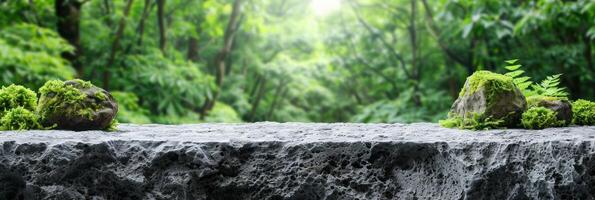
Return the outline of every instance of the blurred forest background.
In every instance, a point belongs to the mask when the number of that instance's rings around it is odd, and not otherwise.
[[[504,72],[504,60],[519,59],[527,74],[535,80],[541,80],[548,75],[562,73],[562,85],[566,87],[573,98],[595,99],[595,0],[560,1],[552,0],[503,1],[497,0],[201,0],[0,0],[0,85],[15,83],[37,90],[46,80],[82,78],[112,92],[120,105],[119,121],[139,123],[253,122],[258,121],[365,122],[400,122],[433,121],[444,118],[468,75],[479,69]]]

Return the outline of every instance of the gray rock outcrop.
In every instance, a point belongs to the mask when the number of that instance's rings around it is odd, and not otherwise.
[[[0,199],[241,199],[327,199],[499,199],[595,199],[595,127],[569,127],[538,130],[515,130],[467,131],[441,128],[435,124],[424,123],[412,124],[315,124],[293,123],[256,123],[252,124],[211,124],[168,126],[164,125],[120,125],[118,132],[88,131],[84,132],[54,131],[0,132]]]

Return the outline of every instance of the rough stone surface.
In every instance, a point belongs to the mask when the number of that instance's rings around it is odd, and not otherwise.
[[[210,124],[173,126],[157,125],[121,125],[118,132],[89,131],[85,132],[53,131],[0,132],[0,199],[10,199],[16,196],[27,199],[270,199],[464,199],[595,199],[595,127],[570,127],[539,130],[515,130],[467,131],[441,128],[435,124],[315,124],[293,123],[256,123],[252,124]]]

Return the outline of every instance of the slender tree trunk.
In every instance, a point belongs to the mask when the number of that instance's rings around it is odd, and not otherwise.
[[[116,54],[118,50],[119,46],[119,43],[124,31],[126,24],[126,18],[128,17],[133,1],[134,0],[128,0],[124,11],[124,15],[120,21],[119,24],[118,28],[114,37],[110,54],[108,60],[107,64],[103,72],[103,88],[107,90],[109,90],[110,82],[110,68],[112,68],[115,61]]]
[[[74,52],[66,52],[62,53],[62,57],[70,62],[76,70],[78,77],[82,77],[84,70],[80,58],[82,54],[82,49],[80,41],[80,24],[81,8],[82,4],[78,1],[70,0],[55,0],[55,10],[57,18],[57,30],[60,36],[67,40],[74,48]]]
[[[165,24],[164,19],[164,14],[165,0],[157,0],[157,16],[159,31],[159,47],[162,53],[165,54],[166,40]]]
[[[242,0],[236,0],[233,4],[232,12],[229,19],[224,36],[224,45],[215,58],[214,62],[215,70],[215,82],[219,90],[215,91],[212,98],[206,100],[201,110],[201,118],[203,119],[213,107],[215,103],[218,98],[225,74],[226,68],[226,59],[231,52],[236,32],[239,26],[241,11],[241,4]]]
[[[592,51],[592,45],[588,36],[586,35],[588,34],[584,34],[583,39],[584,48],[584,52],[583,52],[588,68],[592,71],[590,72],[595,72],[595,66],[593,62]]]
[[[417,107],[421,106],[421,98],[419,94],[420,74],[420,70],[418,64],[418,47],[416,27],[417,9],[417,0],[411,0],[411,11],[409,28],[411,45],[412,51],[412,58],[411,62],[412,68],[412,77],[415,81],[413,88],[413,99],[414,103]]]
[[[276,88],[273,97],[273,99],[266,115],[266,120],[268,120],[272,114],[276,105],[276,103],[279,98],[279,97],[281,94],[285,89],[285,82],[283,81],[279,81],[279,83]]]
[[[143,9],[143,13],[142,13],[140,21],[139,21],[137,30],[138,38],[137,43],[139,46],[142,45],[143,41],[144,32],[145,28],[145,24],[146,20],[147,19],[154,4],[150,3],[153,1],[149,0],[145,0],[144,6]]]
[[[198,61],[199,59],[199,54],[198,41],[195,37],[191,36],[190,36],[188,40],[187,59],[193,61]]]
[[[256,113],[262,98],[264,96],[267,83],[267,79],[265,77],[261,83],[259,88],[258,91],[257,95],[252,104],[252,108],[249,117],[250,115],[249,119],[252,123],[253,122],[255,121]]]

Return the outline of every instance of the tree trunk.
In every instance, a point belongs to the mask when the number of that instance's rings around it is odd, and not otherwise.
[[[267,79],[265,78],[264,78],[259,87],[257,95],[252,104],[252,108],[249,116],[249,120],[252,122],[256,121],[255,120],[257,108],[258,108],[261,100],[264,95],[267,83]]]
[[[159,31],[159,47],[162,53],[165,55],[166,39],[165,25],[164,18],[164,12],[165,0],[157,0],[157,16]]]
[[[241,14],[241,4],[242,0],[236,0],[233,5],[232,12],[224,34],[224,45],[215,58],[214,62],[215,70],[216,84],[219,89],[214,93],[212,98],[206,100],[201,110],[201,118],[203,119],[213,107],[215,103],[218,98],[225,74],[226,68],[226,63],[225,61],[227,57],[231,52],[236,32],[239,26],[239,18]]]
[[[586,60],[587,65],[591,72],[595,72],[595,66],[593,62],[592,53],[592,48],[591,44],[590,39],[587,35],[588,34],[584,34],[583,38],[583,42],[585,46],[584,49],[584,56]]]
[[[145,0],[145,2],[142,15],[138,25],[137,31],[138,37],[137,43],[139,46],[142,45],[145,27],[145,22],[149,15],[151,10],[152,9],[154,4],[150,3],[153,1],[149,0]]]
[[[115,61],[116,54],[119,47],[119,43],[124,31],[126,24],[126,18],[128,17],[133,1],[134,0],[128,0],[127,4],[124,11],[124,15],[121,20],[120,19],[119,25],[113,40],[112,47],[108,60],[107,64],[103,72],[103,88],[107,90],[109,90],[110,80],[110,69],[114,63]]]
[[[82,54],[82,49],[80,41],[80,24],[81,8],[82,4],[78,1],[70,0],[55,0],[55,10],[57,18],[57,30],[60,36],[67,40],[74,48],[74,52],[66,52],[62,53],[62,57],[70,62],[76,70],[78,78],[83,76],[83,67],[80,58]]]
[[[411,0],[411,11],[409,29],[410,37],[412,52],[411,68],[412,72],[412,77],[415,82],[413,85],[413,97],[414,105],[418,107],[421,106],[421,98],[419,94],[420,70],[418,64],[418,50],[417,35],[416,28],[417,6],[417,0]]]
[[[190,36],[188,40],[187,59],[195,62],[199,60],[199,54],[198,41],[195,37],[191,36]]]
[[[280,96],[284,91],[285,89],[285,85],[284,81],[279,81],[279,86],[278,84],[274,94],[273,99],[266,115],[266,120],[269,120],[276,106],[278,100]]]

